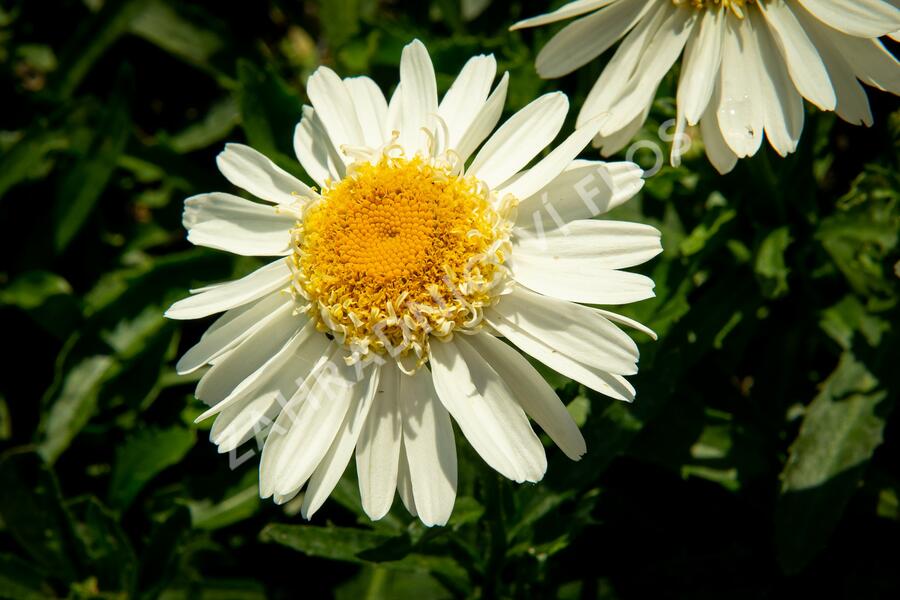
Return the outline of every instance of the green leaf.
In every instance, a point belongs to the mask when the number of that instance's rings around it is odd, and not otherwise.
[[[140,568],[138,586],[144,598],[156,598],[159,590],[167,586],[177,572],[177,567],[183,552],[183,544],[191,529],[190,513],[186,506],[176,505],[168,512],[158,516],[148,540],[140,550]]]
[[[71,515],[65,510],[55,476],[34,452],[18,452],[8,455],[0,461],[0,491],[0,515],[7,531],[24,551],[56,577],[65,581],[74,581],[79,569],[75,559],[78,554],[78,547],[74,533]]]
[[[28,271],[15,278],[9,286],[0,290],[0,307],[4,304],[14,306],[26,312],[38,326],[60,340],[66,340],[83,320],[81,299],[73,293],[70,284],[59,275],[46,271]]]
[[[54,234],[54,247],[57,252],[63,251],[87,220],[110,180],[130,134],[131,126],[127,88],[130,84],[131,73],[123,69],[119,79],[119,84],[108,103],[94,140],[87,154],[79,159],[60,181],[53,210]]]
[[[460,0],[436,0],[435,4],[439,8],[441,20],[445,22],[454,32],[458,32],[462,30],[463,24],[462,8]]]
[[[322,527],[295,525],[272,524],[265,527],[260,534],[261,541],[278,543],[310,556],[360,563],[367,561],[359,557],[360,553],[375,549],[395,539],[395,536],[360,529],[339,527]]]
[[[332,0],[320,4],[319,8],[321,12],[320,20],[326,36],[333,47],[338,47],[344,44],[359,31],[360,7],[360,0]]]
[[[483,506],[473,498],[468,496],[457,497],[448,525],[449,527],[459,528],[468,524],[477,522],[484,514],[485,510]]]
[[[267,156],[283,168],[299,176],[303,175],[297,161],[293,159],[292,138],[294,129],[301,116],[301,102],[299,97],[269,66],[263,71],[245,59],[238,63],[240,87],[239,102],[243,124],[249,144],[257,150]]]
[[[40,165],[48,154],[55,150],[59,150],[69,146],[69,137],[65,130],[49,130],[39,126],[31,130],[0,158],[0,199],[13,186],[31,177],[36,165]]]
[[[583,395],[578,395],[567,404],[567,410],[574,421],[580,428],[586,423],[591,411],[591,406],[590,399]]]
[[[201,581],[195,581],[179,586],[175,586],[165,589],[159,597],[165,600],[265,600],[269,597],[266,593],[266,589],[261,582],[252,580],[219,580],[207,577],[203,577]]]
[[[893,520],[900,521],[900,497],[897,488],[884,488],[879,491],[878,503],[876,512],[879,517]]]
[[[0,588],[4,598],[11,600],[45,600],[52,597],[52,591],[45,582],[43,575],[28,563],[13,555],[5,554],[0,554]]]
[[[163,0],[150,0],[129,24],[129,31],[188,63],[220,77],[222,83],[230,84],[231,80],[218,72],[211,64],[212,58],[225,47],[225,42],[219,34],[200,25],[187,17]],[[198,21],[210,22],[209,16],[200,12]]]
[[[109,0],[104,2],[102,11],[80,24],[65,46],[60,61],[60,67],[56,72],[60,77],[53,82],[52,91],[62,96],[69,96],[76,89],[95,63],[116,40],[127,31],[132,21],[144,8],[148,0]]]
[[[104,591],[113,591],[133,595],[137,574],[137,558],[128,539],[117,522],[115,516],[95,498],[87,497],[71,504],[70,509],[77,520],[76,530],[83,549],[84,563],[89,571],[96,577],[100,589]]]
[[[507,531],[507,541],[512,542],[521,534],[532,531],[533,525],[549,513],[559,508],[562,503],[570,499],[575,495],[574,491],[569,491],[561,494],[547,493],[536,491],[531,494],[530,501],[522,508],[518,517],[515,522]]]
[[[153,357],[159,346],[159,338],[166,345],[171,334],[171,323],[163,318],[161,309],[151,304],[135,317],[122,316],[111,330],[103,329],[105,313],[99,313],[71,338],[58,361],[59,376],[45,396],[45,401],[50,407],[42,423],[39,450],[48,462],[53,463],[94,415],[102,394],[116,389],[106,387],[118,382],[120,388],[125,387],[133,398],[139,390],[149,391],[159,379],[161,368],[160,360]],[[151,369],[152,382],[147,382],[144,377],[136,377],[142,367]],[[153,360],[142,361],[140,357],[149,357]]]
[[[707,247],[708,242],[720,235],[737,216],[735,209],[721,207],[719,202],[724,203],[724,199],[718,200],[715,196],[711,199],[715,207],[707,213],[703,222],[696,227],[680,244],[679,249],[683,256],[691,256],[698,253]]]
[[[60,391],[52,396],[51,407],[44,424],[42,440],[39,445],[39,450],[44,459],[52,464],[68,446],[72,440],[90,419],[96,408],[101,387],[114,373],[119,364],[111,355],[93,355],[84,358],[68,370],[62,381]]]
[[[332,526],[322,527],[295,525],[272,524],[265,527],[260,534],[261,541],[281,544],[310,556],[355,563],[376,563],[385,568],[407,571],[429,572],[459,582],[467,580],[466,572],[450,556],[435,556],[411,553],[406,536],[392,536],[367,530]]]
[[[844,352],[836,369],[825,382],[821,391],[808,408],[799,433],[790,450],[790,455],[782,473],[782,486],[776,509],[776,535],[777,557],[783,569],[790,573],[798,572],[823,548],[840,519],[846,505],[855,492],[875,449],[882,443],[885,420],[887,391],[879,385],[879,380],[849,352]]]
[[[61,294],[71,294],[72,290],[68,282],[61,276],[45,271],[29,271],[19,276],[8,286],[0,291],[0,302],[16,306],[23,309],[32,309],[41,305],[50,297]]]
[[[896,191],[899,180],[895,172],[884,181],[870,173],[866,173],[856,185],[862,188],[851,193],[845,201],[844,209],[821,221],[816,236],[855,292],[865,296],[896,297],[898,288],[896,278],[892,277],[891,265],[887,260],[900,241],[900,194]],[[884,190],[880,186],[890,186]]]
[[[195,432],[179,427],[174,427],[167,429],[139,429],[117,449],[110,483],[109,498],[110,505],[119,509],[125,509],[149,481],[166,468],[179,462],[195,444]]]
[[[209,530],[219,529],[251,517],[258,511],[260,503],[258,483],[254,481],[252,484],[230,495],[220,502],[214,504],[210,500],[194,501],[189,504],[193,526],[200,529]]]
[[[4,441],[9,440],[12,436],[12,428],[11,417],[8,403],[3,395],[0,393],[0,441]]]
[[[377,565],[366,565],[356,577],[343,584],[334,591],[336,600],[357,600],[363,598],[367,600],[391,600],[399,598],[425,598],[437,600],[449,599],[455,597],[434,578],[424,573],[406,572],[387,569]]]
[[[491,0],[461,0],[461,8],[462,16],[465,21],[471,21],[477,18],[490,4]]]
[[[823,311],[819,327],[844,349],[850,349],[853,345],[853,339],[856,334],[860,334],[868,345],[874,347],[880,344],[882,335],[890,331],[890,324],[881,318],[869,313],[857,297],[853,295],[847,295],[839,302],[833,306]]]
[[[230,134],[239,121],[240,115],[236,99],[230,96],[214,104],[202,120],[192,124],[169,139],[169,143],[176,152],[183,154],[207,147],[222,140]]]
[[[757,252],[754,269],[765,297],[771,299],[779,298],[787,294],[789,290],[788,281],[789,270],[785,261],[785,253],[793,240],[792,240],[788,226],[784,226],[769,232],[762,241]]]

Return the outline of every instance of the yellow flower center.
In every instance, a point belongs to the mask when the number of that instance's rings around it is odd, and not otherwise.
[[[475,178],[456,175],[450,169],[423,158],[395,158],[384,155],[377,163],[361,161],[351,166],[347,177],[322,191],[322,199],[306,209],[293,234],[294,291],[310,303],[308,311],[323,331],[331,332],[352,351],[348,363],[369,357],[370,352],[389,354],[411,370],[427,361],[428,336],[449,337],[455,328],[473,329],[480,325],[482,309],[498,295],[507,276],[503,262],[509,250],[509,223],[504,208],[495,208],[495,197]]]
[[[758,0],[671,0],[677,6],[685,6],[697,9],[723,8],[727,10],[731,10],[737,17],[744,18],[745,14],[745,7],[753,4]]]

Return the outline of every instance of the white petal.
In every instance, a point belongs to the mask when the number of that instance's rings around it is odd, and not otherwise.
[[[618,305],[636,302],[654,297],[653,281],[645,276],[630,272],[614,270],[592,271],[582,267],[577,263],[559,261],[554,263],[539,262],[523,259],[514,262],[514,276],[517,282],[541,294],[568,301],[592,304]]]
[[[331,446],[343,422],[354,396],[355,371],[344,364],[341,348],[335,348],[334,352],[317,366],[282,410],[266,440],[260,461],[260,497],[268,497],[276,493],[285,496],[292,494],[308,480]]]
[[[258,436],[264,436],[268,427],[277,416],[280,408],[273,394],[269,393],[247,398],[245,402],[230,406],[216,417],[210,430],[210,442],[217,446],[217,450],[221,454],[232,452],[248,441]]]
[[[466,162],[471,155],[478,147],[491,133],[502,115],[508,86],[509,76],[507,71],[501,78],[500,82],[488,98],[468,128],[454,148],[462,163]]]
[[[496,60],[493,55],[480,55],[471,58],[465,65],[456,79],[442,99],[438,109],[438,114],[448,126],[450,135],[448,142],[449,147],[455,148],[485,104],[496,74]]]
[[[554,139],[561,128],[568,109],[568,100],[564,94],[557,92],[541,96],[516,113],[497,130],[479,151],[466,173],[479,178],[492,188],[499,186],[519,171],[533,158]]]
[[[840,117],[849,122],[856,125],[864,124],[870,127],[873,123],[873,118],[865,91],[857,80],[853,67],[831,41],[830,29],[807,15],[799,15],[800,20],[806,25],[806,30],[816,45],[828,71],[829,77],[835,90],[837,101],[835,111]]]
[[[492,367],[485,362],[460,335],[451,342],[435,342],[430,345],[430,361],[435,389],[439,398],[452,416],[471,445],[488,464],[504,476],[517,482],[541,480],[546,469],[546,458],[542,444],[532,429],[522,408],[513,399],[508,387]]]
[[[489,334],[479,334],[468,338],[471,345],[487,363],[491,365],[509,387],[512,394],[529,416],[541,427],[569,458],[578,461],[586,451],[585,441],[578,427],[564,405],[544,379],[526,359],[514,349]]]
[[[336,180],[343,178],[345,171],[345,165],[342,158],[337,151],[320,120],[312,107],[304,106],[302,119],[295,128],[293,144],[295,152],[299,161],[311,178],[322,187],[326,185],[329,179]]]
[[[817,18],[831,27],[853,36],[865,38],[877,38],[900,30],[900,10],[881,0],[854,0],[850,2],[843,0],[799,0],[800,4]]]
[[[687,43],[682,62],[677,94],[678,109],[682,110],[688,124],[697,125],[711,97],[722,58],[722,46],[725,33],[724,10],[708,10],[703,13],[698,30]]]
[[[740,158],[751,156],[760,148],[764,127],[762,103],[758,97],[759,91],[759,57],[756,53],[756,44],[752,42],[753,36],[751,24],[748,19],[739,19],[730,12],[726,19],[728,30],[725,37],[721,69],[720,92],[718,103],[717,116],[722,135],[729,148]]]
[[[603,7],[618,0],[575,0],[565,4],[560,8],[555,11],[520,21],[510,27],[510,31],[519,29],[544,25],[575,17]]]
[[[234,393],[237,389],[244,388],[265,372],[263,367],[283,349],[288,346],[288,342],[300,332],[308,322],[307,317],[293,314],[293,303],[287,303],[277,309],[270,319],[251,334],[220,362],[216,363],[201,379],[195,391],[196,397],[212,406],[220,402]]]
[[[675,129],[672,138],[673,142],[670,148],[670,165],[678,168],[681,164],[681,158],[683,153],[690,149],[690,144],[685,142],[685,140],[690,141],[690,136],[685,133],[686,124],[686,120],[680,107],[676,107]]]
[[[533,335],[514,323],[505,319],[493,309],[488,309],[485,313],[485,320],[496,330],[524,352],[556,371],[601,393],[616,399],[630,402],[634,397],[634,389],[621,376],[593,367],[588,366],[572,357],[564,354],[544,340]]]
[[[392,94],[388,105],[387,124],[386,135],[388,139],[395,135],[399,135],[399,130],[401,126],[402,96],[402,81],[395,88]]]
[[[579,126],[591,118],[601,115],[614,116],[612,112],[636,72],[637,66],[647,47],[671,11],[671,7],[666,3],[648,3],[649,11],[624,38],[594,84],[583,104],[575,126]],[[616,119],[616,124],[609,121],[605,124],[606,131],[618,130],[627,126],[629,122]]]
[[[360,146],[365,145],[365,139],[348,88],[336,73],[327,67],[321,66],[309,78],[307,82],[307,93],[316,112],[336,149],[340,152],[343,145]],[[349,160],[345,157],[345,163]]]
[[[570,302],[541,295],[517,286],[510,294],[505,295],[491,310],[503,320],[541,340],[561,354],[568,356],[588,366],[595,367],[611,373],[626,375],[637,373],[638,350],[634,340],[594,309]]]
[[[260,379],[250,392],[243,395],[220,410],[210,431],[210,441],[217,445],[219,453],[230,452],[253,437],[267,432],[282,408],[295,393],[306,374],[294,359],[298,354],[297,341],[283,357],[272,365],[266,376]],[[317,339],[313,338],[306,345],[313,345]],[[315,336],[327,341],[325,336]]]
[[[719,89],[714,92],[713,99],[700,121],[700,129],[705,148],[706,155],[715,168],[722,174],[730,172],[735,166],[737,162],[737,156],[727,145],[721,131],[717,116]]]
[[[202,337],[200,341],[186,352],[176,365],[176,372],[180,374],[190,373],[238,344],[255,331],[276,314],[278,308],[293,301],[290,295],[279,292],[275,292],[249,304],[233,309],[219,319],[227,319],[227,323]]]
[[[565,27],[548,42],[538,55],[535,65],[540,76],[544,78],[554,78],[568,74],[598,56],[629,31],[654,3],[643,0],[621,0],[608,7],[595,13],[578,19]]]
[[[653,97],[649,97],[647,103],[640,114],[634,118],[631,122],[623,125],[621,130],[609,135],[599,135],[594,140],[594,146],[600,149],[602,157],[609,157],[619,152],[623,149],[631,142],[641,129],[649,114],[652,105]]]
[[[517,237],[513,243],[513,260],[543,263],[549,268],[558,268],[562,270],[573,268],[583,269],[586,277],[595,270],[628,268],[646,262],[661,252],[660,231],[649,225],[619,221],[589,220],[572,221],[563,228],[547,232],[542,236]],[[568,266],[571,261],[581,264]]]
[[[789,6],[782,0],[772,0],[756,4],[760,8],[786,62],[791,78],[802,96],[823,110],[833,110],[836,104],[836,97],[824,65],[815,47],[811,42]]]
[[[437,395],[430,375],[425,369],[419,369],[413,376],[401,375],[399,399],[402,410],[403,440],[416,509],[421,520],[426,526],[445,525],[450,516],[455,502],[457,485],[457,457],[453,430],[449,414]]]
[[[653,340],[657,340],[657,334],[652,330],[650,328],[635,320],[614,312],[597,308],[596,310],[612,322],[624,325],[638,330],[647,335]]]
[[[293,389],[297,390],[310,374],[332,351],[332,343],[327,337],[316,331],[315,322],[307,322],[284,346],[272,352],[272,356],[242,381],[225,397],[217,401],[208,409],[194,420],[198,423],[238,405],[244,404],[251,398],[269,387],[272,381],[278,378],[282,368],[289,365],[293,379]],[[236,349],[214,359],[212,363],[214,367],[224,364],[236,353]],[[232,368],[249,370],[248,366],[240,364],[236,365],[232,362]],[[283,407],[292,395],[280,400]],[[244,353],[243,356],[254,360],[252,353]],[[229,374],[220,372],[220,377],[228,378]]]
[[[381,369],[378,389],[373,404],[359,438],[356,448],[356,462],[362,508],[372,520],[378,520],[385,516],[392,505],[397,483],[402,435],[402,418],[398,395],[399,379],[402,375],[394,362],[389,360]]]
[[[206,287],[194,295],[174,303],[165,313],[166,317],[180,320],[200,318],[244,305],[266,295],[287,287],[292,275],[289,265],[285,259],[278,259],[237,280]]]
[[[643,187],[642,170],[632,162],[608,162],[575,160],[542,189],[520,202],[517,211],[516,226],[537,233],[553,230],[575,220],[591,218],[607,212],[629,200]]]
[[[376,83],[369,77],[361,76],[359,77],[345,78],[344,83],[354,104],[359,122],[363,132],[366,145],[373,148],[378,148],[386,142],[385,133],[387,126],[387,116],[388,106],[384,95]]]
[[[284,255],[290,252],[290,231],[295,225],[297,216],[293,211],[280,209],[282,207],[261,204],[225,193],[215,192],[193,196],[185,200],[182,223],[188,231],[188,240],[195,244],[247,256],[261,256]]]
[[[765,133],[773,148],[782,156],[792,153],[796,148],[804,124],[804,110],[802,98],[794,86],[773,40],[761,17],[757,11],[751,11],[750,16],[753,27],[757,49],[760,59],[760,66],[759,70]]]
[[[603,122],[603,117],[598,117],[579,128],[553,150],[513,183],[497,191],[499,198],[511,193],[515,197],[521,199],[528,198],[551,182],[570,165],[575,158],[590,142],[599,130]]]
[[[358,438],[370,411],[378,384],[380,366],[368,366],[368,373],[363,374],[363,380],[353,387],[353,396],[350,407],[339,430],[328,451],[324,456],[311,477],[304,497],[301,509],[302,515],[308,519],[318,510],[333,490],[347,466],[353,454]],[[322,400],[328,402],[327,398]]]
[[[881,90],[890,92],[896,95],[900,94],[900,64],[879,40],[871,40],[856,38],[836,32],[832,32],[829,38],[841,54],[853,68],[857,77],[862,81]]]
[[[317,193],[313,192],[308,186],[276,165],[267,157],[248,146],[231,143],[226,145],[225,150],[218,155],[217,164],[223,175],[233,184],[249,192],[259,198],[278,204],[291,204],[305,198],[318,197]]]
[[[398,472],[397,481],[397,491],[405,508],[414,518],[418,514],[416,509],[408,460],[404,442],[401,439],[401,445]]]
[[[400,77],[402,84],[400,122],[400,142],[409,155],[426,148],[427,137],[422,133],[422,128],[433,129],[433,117],[438,109],[436,82],[432,62],[424,45],[419,40],[415,40],[403,48],[400,66]]]
[[[601,135],[611,135],[620,129],[622,123],[629,123],[644,111],[644,108],[652,102],[660,82],[681,54],[687,40],[693,31],[697,21],[696,13],[669,6],[665,17],[645,48],[632,76],[613,106],[601,131]]]

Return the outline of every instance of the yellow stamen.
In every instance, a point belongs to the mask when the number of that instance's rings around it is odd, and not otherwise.
[[[719,8],[723,8],[727,10],[731,10],[737,17],[742,19],[746,16],[744,11],[745,7],[753,4],[758,0],[671,0],[677,6],[684,6],[696,9]]]

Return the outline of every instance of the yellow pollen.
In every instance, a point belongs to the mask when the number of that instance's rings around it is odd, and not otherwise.
[[[696,9],[723,8],[727,10],[731,10],[737,18],[745,18],[744,8],[748,6],[756,3],[758,0],[671,0],[677,6],[684,6]]]
[[[383,156],[376,164],[365,161],[352,165],[346,178],[324,189],[321,200],[306,210],[293,233],[295,290],[309,302],[309,314],[318,321],[320,330],[333,332],[337,340],[346,344],[356,360],[372,351],[397,356],[415,353],[413,369],[426,361],[428,336],[448,337],[454,329],[478,327],[482,307],[490,304],[505,276],[504,259],[509,245],[507,220],[494,208],[493,197],[475,178],[454,175],[450,170],[419,157],[408,159]]]

